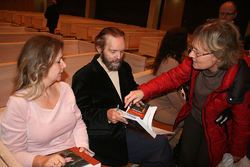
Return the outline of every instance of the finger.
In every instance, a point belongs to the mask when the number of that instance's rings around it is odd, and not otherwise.
[[[127,120],[125,118],[121,118],[121,120],[120,121],[126,124],[128,124]]]
[[[118,118],[119,121],[124,123],[127,124],[128,124],[127,120],[123,117],[123,115],[122,111],[118,111],[118,115],[119,113]]]
[[[65,163],[72,161],[72,158],[70,157],[66,157],[65,159]]]
[[[137,102],[141,105],[146,105],[141,101]]]
[[[64,163],[60,162],[56,165],[59,167],[63,166],[63,164]]]
[[[53,163],[53,167],[54,165],[55,167],[59,165],[60,161],[56,159],[55,159]]]
[[[125,108],[129,107],[127,106],[130,105],[133,100],[132,97],[131,93],[125,97],[125,104],[124,108]]]
[[[123,112],[120,110],[117,112],[119,117],[120,115],[122,117],[123,116]]]
[[[125,107],[126,105],[126,104],[130,102],[129,100],[131,95],[131,91],[127,96],[126,95],[124,101],[125,103]]]
[[[83,147],[80,147],[79,150],[79,152],[85,152],[87,150]]]
[[[140,95],[140,90],[135,90],[137,91],[132,91],[129,95],[127,101],[127,102],[129,105],[134,104],[141,100]]]
[[[134,97],[133,95],[132,102],[131,101],[130,105],[136,104],[136,106],[139,100],[136,95]]]
[[[87,154],[89,154],[88,150],[86,148],[84,152]]]
[[[66,162],[65,158],[60,155],[57,154],[56,158],[57,160],[56,164],[59,166],[61,166],[65,164]]]

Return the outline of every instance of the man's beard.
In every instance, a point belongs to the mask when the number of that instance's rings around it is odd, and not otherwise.
[[[113,71],[118,71],[122,63],[123,59],[121,58],[122,59],[117,59],[110,61],[107,59],[104,53],[102,53],[101,57],[102,61],[108,69],[108,70]],[[111,64],[115,62],[120,62],[118,63],[120,64],[116,65]]]

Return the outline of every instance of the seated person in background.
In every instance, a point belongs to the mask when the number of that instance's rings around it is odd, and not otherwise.
[[[42,167],[51,167],[64,166],[66,162],[70,160],[70,158],[65,159],[58,154],[53,153],[73,147],[80,147],[80,151],[89,152],[88,137],[85,124],[82,119],[81,113],[76,104],[74,95],[70,86],[64,82],[60,82],[62,74],[66,65],[63,59],[63,42],[57,39],[48,36],[41,35],[30,38],[25,44],[18,59],[17,66],[17,73],[14,92],[9,98],[5,112],[1,122],[2,136],[1,140],[21,163],[25,167],[37,166]]]
[[[182,62],[183,57],[185,57],[184,52],[187,48],[187,31],[183,28],[176,27],[169,30],[167,32],[162,41],[161,46],[153,64],[153,73],[156,77],[160,75],[164,72],[166,72],[177,66],[178,66],[178,64]],[[179,89],[179,92],[175,89],[168,93],[164,93],[161,95],[154,98],[150,99],[148,103],[155,106],[158,106],[157,110],[155,114],[154,119],[160,122],[166,123],[167,124],[174,125],[175,118],[185,102],[185,100],[183,96],[183,89]]]
[[[250,129],[249,122],[249,118],[250,114],[249,109],[250,94],[249,87],[249,68],[246,59],[250,59],[243,55],[243,47],[239,32],[236,26],[231,22],[219,19],[212,22],[206,23],[196,28],[194,32],[189,55],[182,63],[175,68],[138,87],[138,90],[130,92],[125,98],[125,107],[132,103],[136,103],[142,99],[146,99],[151,96],[177,88],[184,83],[191,79],[189,99],[182,108],[176,119],[174,129],[184,119],[184,125],[182,135],[182,141],[180,147],[180,151],[178,167],[216,167],[223,157],[224,153],[232,153],[234,161],[237,161],[245,155],[248,142],[249,142],[249,133]]]
[[[125,165],[129,162],[141,164],[142,167],[164,167],[173,166],[171,151],[167,137],[160,135],[154,139],[150,137],[126,128],[127,120],[122,117],[122,112],[116,108],[118,104],[121,110],[125,110],[124,105],[124,97],[132,90],[137,89],[137,85],[134,80],[131,68],[123,59],[125,47],[125,35],[123,31],[113,27],[104,28],[96,37],[95,42],[96,49],[100,53],[95,56],[91,62],[76,72],[73,77],[72,86],[76,99],[77,104],[84,116],[83,118],[87,126],[87,130],[89,135],[89,141],[90,149],[95,152],[95,158],[105,165],[118,166]]]

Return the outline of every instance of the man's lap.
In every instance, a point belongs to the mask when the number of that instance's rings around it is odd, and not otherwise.
[[[147,166],[145,165],[149,163],[153,165],[148,165],[150,166],[154,166],[153,164],[158,164],[157,166],[160,164],[164,164],[161,166],[167,166],[174,162],[172,162],[172,154],[171,150],[167,137],[160,135],[159,135],[155,138],[150,137],[152,136],[148,136],[130,129],[127,129],[126,133],[129,162],[138,163],[142,164],[145,163],[146,164],[141,166]]]

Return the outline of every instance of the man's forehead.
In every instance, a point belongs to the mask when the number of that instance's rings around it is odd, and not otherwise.
[[[123,39],[124,41],[124,37],[120,36],[115,36],[108,34],[106,36],[106,40],[109,41],[113,40],[117,40],[120,39],[118,40]]]
[[[220,9],[221,10],[226,10],[235,11],[235,7],[233,3],[229,2],[224,4],[223,4]]]
[[[106,47],[108,47],[115,48],[119,46],[120,47],[124,45],[125,45],[124,37],[119,36],[115,37],[111,35],[107,35],[106,38]]]

